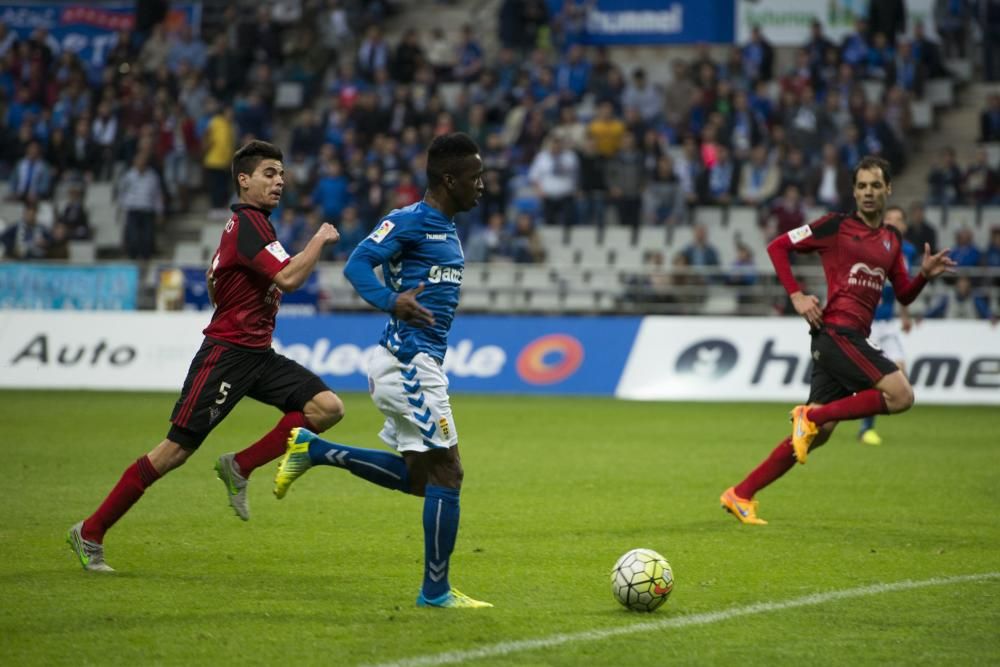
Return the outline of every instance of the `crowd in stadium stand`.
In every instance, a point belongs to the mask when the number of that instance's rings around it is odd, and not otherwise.
[[[899,16],[873,13],[838,45],[827,38],[817,22],[788,70],[776,71],[773,47],[759,29],[717,61],[705,44],[689,59],[673,59],[667,73],[621,68],[604,50],[580,44],[585,5],[571,2],[554,17],[543,0],[505,0],[497,17],[501,49],[492,57],[480,46],[474,26],[407,30],[395,44],[388,43],[379,25],[390,4],[351,2],[306,3],[291,17],[262,4],[251,14],[230,6],[218,33],[199,35],[186,26],[169,32],[161,17],[119,35],[103,69],[90,72],[72,53],[62,52],[43,28],[21,41],[0,24],[0,90],[3,124],[0,172],[10,182],[9,195],[29,203],[50,198],[62,183],[77,194],[89,181],[115,179],[118,202],[130,222],[122,250],[131,258],[153,256],[156,230],[170,215],[185,211],[197,191],[207,194],[211,217],[224,218],[231,196],[230,160],[236,147],[251,137],[273,140],[284,123],[287,182],[281,208],[272,215],[281,241],[294,253],[323,219],[337,224],[343,237],[326,258],[343,260],[384,212],[419,200],[426,185],[422,153],[433,135],[453,130],[467,131],[482,147],[487,192],[479,207],[459,219],[468,261],[543,261],[538,225],[611,224],[688,224],[695,206],[735,204],[758,207],[762,225],[775,234],[804,223],[804,207],[850,208],[850,169],[863,154],[883,154],[898,172],[906,166],[910,101],[921,96],[927,79],[947,75],[942,50],[917,24],[907,39]],[[928,177],[929,204],[997,203],[997,176],[980,153],[963,168],[948,150]],[[4,236],[8,255],[59,255],[58,239],[85,238],[89,228],[72,199],[30,252],[17,251],[30,221]],[[276,109],[276,86],[289,80],[302,84],[305,104],[290,120]],[[983,141],[994,141],[1000,131],[1000,101],[994,96],[982,116]],[[946,50],[962,49],[964,22],[942,24]],[[867,99],[864,82],[881,83],[882,98]]]

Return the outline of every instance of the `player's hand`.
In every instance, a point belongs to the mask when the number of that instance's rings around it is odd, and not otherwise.
[[[908,316],[901,318],[901,328],[904,333],[908,333],[912,330],[913,326],[913,319]]]
[[[420,327],[432,326],[434,322],[433,312],[420,305],[416,298],[424,289],[424,284],[422,281],[418,286],[409,290],[403,292],[398,295],[393,312],[393,314],[396,318],[415,326]]]
[[[322,240],[324,244],[336,244],[340,239],[340,233],[331,223],[323,222],[317,230],[314,236]]]
[[[805,318],[812,328],[820,328],[822,321],[822,311],[819,305],[819,299],[814,295],[808,295],[801,292],[795,292],[790,296],[792,304],[797,313]]]
[[[958,264],[948,256],[951,248],[946,248],[935,254],[931,254],[929,243],[925,243],[923,258],[922,259],[920,272],[929,280],[943,273],[954,273],[954,268]]]

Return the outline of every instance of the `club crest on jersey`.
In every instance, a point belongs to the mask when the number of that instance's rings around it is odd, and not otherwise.
[[[274,241],[266,246],[266,250],[279,261],[284,261],[290,257],[279,241]]]
[[[891,249],[891,242],[888,240],[883,240],[882,242],[883,246],[888,253]]]
[[[789,238],[793,244],[797,243],[813,235],[810,225],[805,225],[787,232]]]
[[[861,262],[853,264],[849,272],[848,285],[864,287],[880,291],[882,290],[886,275],[884,270],[880,267],[872,268]]]
[[[388,235],[391,232],[395,225],[390,220],[383,220],[380,224],[369,236],[370,239],[376,243],[381,243]]]
[[[448,421],[445,417],[441,417],[439,421],[439,426],[441,430],[442,435],[446,438],[450,438],[450,429]]]

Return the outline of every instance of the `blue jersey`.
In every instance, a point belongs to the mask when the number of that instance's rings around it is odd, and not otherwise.
[[[881,299],[874,312],[874,320],[879,321],[886,321],[894,318],[896,301],[894,292],[890,281],[885,281],[882,292]],[[901,250],[903,254],[905,264],[909,270],[916,259],[916,250],[911,242],[904,240],[901,245]]]
[[[376,308],[392,313],[399,293],[416,287],[422,282],[425,286],[418,298],[420,304],[433,313],[434,326],[419,328],[390,317],[379,342],[404,363],[409,363],[416,354],[423,352],[439,361],[443,361],[447,350],[447,339],[458,303],[464,265],[464,256],[454,222],[436,209],[422,201],[389,213],[352,253],[343,272],[361,297]],[[379,282],[372,269],[378,265],[382,266],[385,285]]]

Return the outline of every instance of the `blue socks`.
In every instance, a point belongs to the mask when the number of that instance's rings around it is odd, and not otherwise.
[[[313,465],[329,465],[346,469],[354,475],[381,486],[409,494],[410,486],[408,469],[402,456],[385,451],[359,448],[326,441],[317,437],[309,443],[309,456]]]
[[[434,599],[450,591],[448,576],[449,560],[455,545],[460,515],[459,490],[427,484],[426,488],[423,513],[425,548],[425,564],[422,591],[425,598]]]
[[[864,432],[873,428],[875,421],[875,416],[869,416],[862,419],[860,427],[859,434],[863,434]]]

